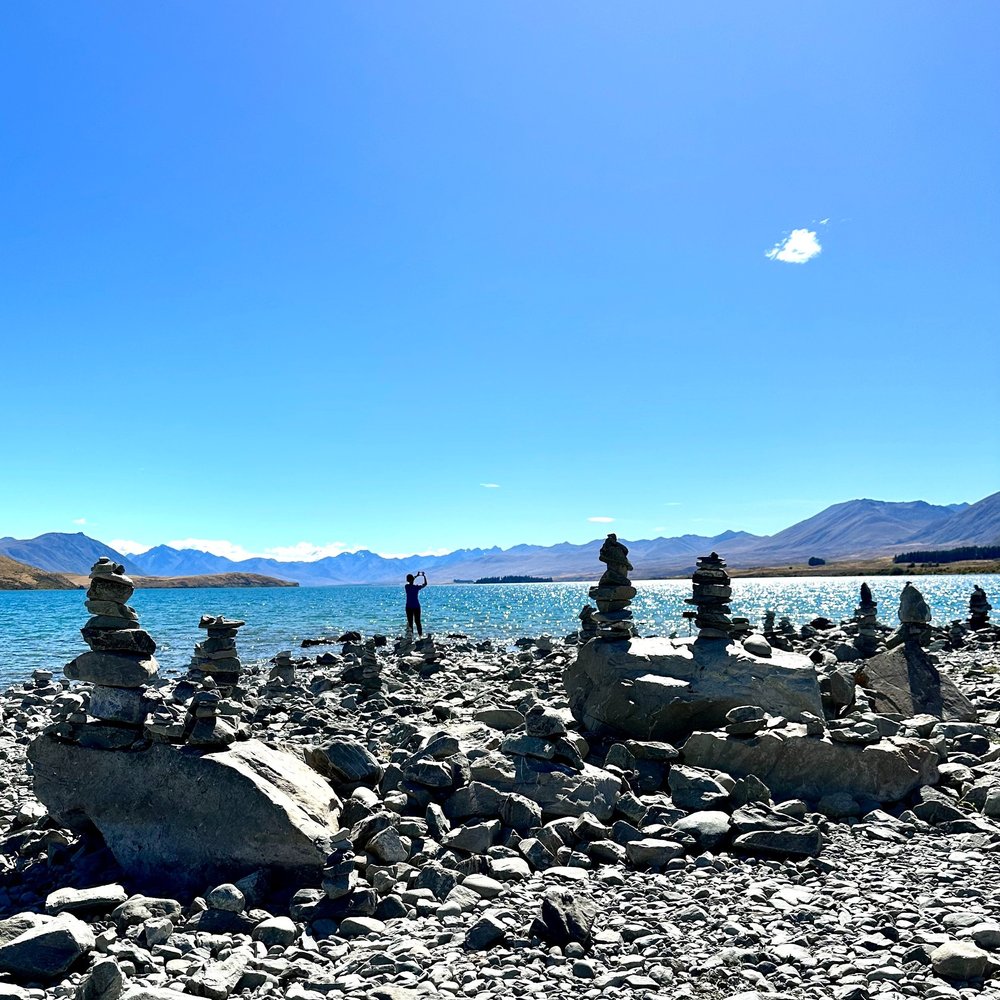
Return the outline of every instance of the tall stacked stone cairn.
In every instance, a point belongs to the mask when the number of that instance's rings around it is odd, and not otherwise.
[[[692,577],[693,595],[684,602],[695,607],[695,623],[699,630],[698,639],[718,639],[729,640],[733,631],[733,623],[730,617],[729,601],[732,593],[725,562],[713,551],[709,556],[698,557],[696,570]]]
[[[206,638],[195,646],[189,670],[190,680],[200,681],[209,675],[218,687],[224,689],[233,688],[238,684],[242,668],[237,649],[236,640],[239,629],[246,624],[244,620],[227,619],[223,616],[203,615],[197,627],[206,630]]]
[[[899,633],[905,645],[916,644],[923,646],[928,644],[930,636],[930,624],[932,616],[929,608],[920,591],[908,581],[901,592],[898,615],[901,624]]]
[[[596,602],[598,611],[590,617],[596,624],[596,638],[603,641],[626,641],[636,635],[630,604],[637,592],[627,575],[633,568],[628,559],[628,548],[618,541],[615,533],[609,533],[601,548],[598,559],[607,567],[596,586],[589,589],[589,597]]]
[[[969,601],[969,609],[970,615],[968,622],[970,629],[977,631],[985,629],[989,626],[989,613],[992,609],[985,591],[976,584]]]
[[[78,656],[64,668],[68,678],[93,684],[88,714],[98,721],[74,725],[63,735],[89,746],[111,748],[127,746],[140,737],[144,721],[154,702],[147,694],[146,685],[157,675],[158,665],[153,655],[156,645],[149,633],[140,627],[137,613],[127,603],[134,591],[133,581],[124,573],[124,567],[103,556],[92,567],[86,605],[92,616],[80,631],[91,651]]]
[[[858,632],[854,639],[854,646],[865,657],[874,655],[878,647],[877,610],[878,606],[867,583],[861,583],[859,604],[855,611],[855,619],[858,625]]]
[[[769,641],[776,636],[776,628],[775,624],[776,614],[773,610],[767,609],[764,614],[762,629],[762,633]]]

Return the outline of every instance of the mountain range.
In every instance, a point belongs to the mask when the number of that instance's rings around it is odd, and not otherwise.
[[[407,573],[422,569],[437,583],[491,576],[524,575],[587,580],[598,576],[600,539],[581,544],[561,543],[550,546],[521,544],[510,548],[462,549],[440,556],[387,558],[366,550],[341,554],[309,562],[283,562],[265,557],[237,561],[196,550],[177,550],[163,544],[129,557],[84,534],[47,533],[31,539],[0,538],[0,554],[46,571],[85,574],[100,555],[107,555],[122,563],[130,574],[163,577],[234,573],[257,573],[309,586],[399,583]],[[831,561],[886,556],[905,549],[1000,543],[1000,491],[973,504],[933,505],[922,501],[896,502],[861,499],[836,504],[769,537],[731,530],[715,536],[687,535],[626,542],[637,580],[690,573],[698,556],[717,550],[734,569],[804,563],[812,556]]]

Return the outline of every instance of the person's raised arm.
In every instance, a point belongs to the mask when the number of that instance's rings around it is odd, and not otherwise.
[[[421,590],[428,585],[428,583],[426,575],[423,571],[419,571],[418,574],[424,581],[419,586]]]

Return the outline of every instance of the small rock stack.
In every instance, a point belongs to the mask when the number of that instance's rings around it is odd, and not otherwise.
[[[729,639],[733,630],[733,623],[729,616],[730,610],[728,603],[731,597],[730,579],[725,567],[726,563],[714,551],[708,556],[698,558],[696,570],[692,577],[693,595],[684,602],[696,607],[695,623],[699,630],[698,639]]]
[[[577,737],[567,732],[566,725],[558,712],[541,704],[535,704],[525,714],[525,734],[507,737],[500,746],[501,752],[512,757],[525,757],[562,764],[581,771],[584,763],[580,745],[576,741]]]
[[[764,615],[762,633],[768,640],[772,639],[776,634],[775,622],[776,614],[773,610],[767,609]]]
[[[854,646],[862,655],[867,657],[875,654],[878,644],[877,619],[877,604],[867,583],[862,583],[860,590],[860,602],[855,611],[855,619],[858,625],[858,633],[854,640]]]
[[[344,669],[342,676],[343,682],[351,684],[358,684],[366,696],[374,694],[382,689],[382,678],[374,639],[370,638],[361,645],[359,658]]]
[[[291,685],[295,683],[295,668],[290,649],[278,652],[273,659],[273,665],[269,673],[268,684]]]
[[[588,603],[581,611],[578,617],[581,623],[578,633],[578,641],[582,644],[597,636],[598,632],[598,625],[594,618],[595,608]]]
[[[968,622],[970,629],[977,631],[985,629],[989,626],[989,613],[992,609],[985,591],[976,584],[969,601],[970,616]]]
[[[904,642],[926,645],[929,640],[930,632],[931,612],[925,600],[919,590],[907,581],[901,593],[898,613],[901,624],[900,631]]]
[[[203,615],[198,627],[206,630],[207,636],[202,642],[196,644],[190,668],[189,675],[193,680],[200,680],[209,675],[220,688],[232,688],[238,684],[242,667],[236,646],[236,639],[239,629],[246,624],[244,620],[227,619],[223,616]]]
[[[633,615],[629,607],[637,592],[632,586],[627,574],[634,568],[628,560],[628,549],[617,540],[616,534],[610,533],[601,547],[599,558],[607,567],[597,585],[589,589],[589,596],[597,603],[598,611],[592,615],[592,620],[597,623],[596,637],[604,641],[625,641],[637,634],[632,621]]]
[[[211,677],[205,679],[203,689],[195,693],[191,701],[189,712],[189,730],[186,741],[188,745],[206,751],[224,749],[236,740],[239,729],[239,705],[223,698]]]
[[[89,733],[94,745],[125,746],[138,736],[152,704],[146,693],[146,684],[156,676],[159,667],[153,655],[156,645],[149,633],[140,628],[137,614],[127,603],[134,591],[133,581],[124,573],[124,567],[102,556],[92,567],[86,605],[92,616],[81,631],[91,651],[76,658],[64,668],[67,678],[93,683],[88,713],[104,725],[100,733]]]

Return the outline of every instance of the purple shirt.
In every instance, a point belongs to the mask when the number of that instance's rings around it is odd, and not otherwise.
[[[420,609],[419,593],[423,585],[411,584],[407,583],[404,587],[406,595],[406,609]]]

